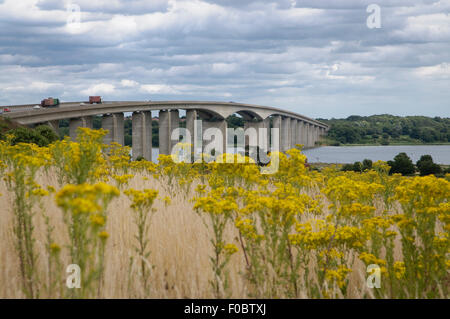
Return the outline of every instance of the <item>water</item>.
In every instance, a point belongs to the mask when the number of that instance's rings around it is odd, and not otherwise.
[[[313,163],[353,163],[357,161],[361,162],[365,159],[369,159],[373,161],[383,160],[384,161],[392,160],[399,152],[404,152],[412,159],[414,163],[423,155],[431,155],[435,163],[450,165],[450,145],[411,145],[395,146],[391,146],[338,146],[340,147],[328,146],[305,150],[303,152],[308,158],[308,162]],[[152,148],[152,159],[156,162],[159,152],[159,148]],[[233,154],[233,148],[229,148],[228,152]]]
[[[396,146],[392,145],[390,146],[328,146],[306,150],[303,152],[308,158],[308,162],[335,163],[353,163],[357,161],[362,161],[365,159],[369,159],[373,161],[383,160],[384,161],[392,160],[398,153],[404,152],[411,158],[414,163],[423,155],[431,155],[435,163],[450,165],[450,145],[404,145]]]

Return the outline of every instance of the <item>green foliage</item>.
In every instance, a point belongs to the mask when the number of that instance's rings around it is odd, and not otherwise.
[[[399,143],[446,143],[450,142],[450,118],[442,118],[438,117],[432,118],[421,116],[412,116],[402,117],[384,114],[385,115],[361,116],[350,116],[345,119],[333,119],[329,120],[323,119],[317,119],[331,126],[328,135],[332,144],[338,143],[347,144],[365,144],[378,143],[382,145],[387,145],[394,142]]]
[[[132,146],[132,135],[126,134],[125,134],[124,138],[124,142],[125,146]]]
[[[434,163],[432,158],[431,155],[423,155],[416,164],[421,176],[429,175],[431,174],[438,175],[442,173],[442,169],[441,168],[438,164]]]
[[[58,136],[52,128],[46,125],[40,125],[35,128],[35,131],[48,140],[48,144],[52,143],[58,140],[59,138]]]
[[[239,117],[234,114],[233,114],[226,119],[227,123],[227,126],[230,128],[244,127],[244,119],[241,117]]]
[[[415,167],[411,159],[404,153],[399,153],[394,159],[393,161],[389,161],[386,163],[391,167],[390,174],[399,173],[403,175],[411,175],[415,174]],[[423,155],[420,159],[416,164],[417,168],[422,176],[433,174],[439,177],[443,177],[445,174],[450,173],[450,167],[442,170],[441,166],[433,162],[431,155]],[[372,169],[373,165],[372,161],[368,159],[364,159],[362,163],[358,161],[352,164],[346,164],[342,166],[341,171],[352,171],[361,173],[367,170]]]
[[[354,165],[350,164],[347,164],[343,165],[343,166],[341,170],[344,171],[353,171]]]
[[[373,164],[372,160],[368,159],[364,159],[362,165],[363,163],[363,171],[366,170],[372,169]]]
[[[391,168],[389,174],[399,173],[403,175],[413,175],[415,172],[415,168],[413,163],[406,153],[402,152],[395,156],[393,161],[389,161],[387,162],[388,164]]]
[[[155,147],[159,147],[159,122],[155,120],[152,120],[152,146]]]
[[[11,130],[6,133],[14,136],[11,141],[11,145],[15,145],[19,143],[33,143],[41,147],[46,146],[55,141],[58,140],[57,134],[49,127],[45,125],[40,125],[36,129],[32,129],[24,127],[19,127]]]
[[[132,146],[132,121],[131,117],[128,117],[124,119],[124,142],[125,146]]]
[[[370,170],[372,167],[373,162],[369,159],[364,159],[362,163],[358,161],[353,164],[345,164],[342,168],[341,170],[344,171],[348,171],[363,172],[366,170]]]

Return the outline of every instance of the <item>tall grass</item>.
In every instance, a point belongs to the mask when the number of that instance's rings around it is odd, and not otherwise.
[[[159,163],[129,161],[129,150],[118,145],[104,145],[100,143],[105,132],[81,129],[79,141],[62,140],[42,149],[30,144],[10,145],[6,142],[0,142],[0,241],[0,298],[181,298],[253,297],[262,298],[448,298],[450,270],[450,178],[389,176],[387,163],[376,162],[373,169],[361,173],[343,172],[335,168],[325,168],[320,172],[306,169],[306,158],[297,148],[280,155],[279,170],[273,175],[260,174],[258,166],[249,163],[233,164],[175,164],[170,156],[160,156]],[[77,264],[81,270],[81,288],[66,288],[67,266]],[[366,266],[377,264],[381,274],[381,287],[375,289],[366,284]]]
[[[214,272],[211,267],[209,257],[215,253],[210,243],[210,232],[204,224],[204,220],[194,211],[192,203],[182,195],[176,196],[165,191],[160,181],[142,172],[129,181],[129,187],[137,189],[151,188],[160,190],[160,196],[172,196],[171,205],[167,206],[161,201],[156,201],[153,206],[156,210],[149,228],[149,249],[153,266],[150,276],[148,292],[140,274],[141,264],[133,255],[138,228],[133,220],[133,212],[130,208],[131,201],[125,196],[113,199],[109,207],[107,231],[111,234],[106,246],[104,282],[99,298],[139,298],[144,296],[148,298],[216,298],[216,291],[212,289],[210,282],[214,280]],[[20,264],[15,249],[15,238],[13,232],[14,215],[11,206],[14,196],[7,188],[4,182],[0,182],[0,243],[0,298],[24,298],[28,296],[22,291]],[[69,245],[70,239],[67,235],[62,213],[55,203],[53,197],[44,197],[42,205],[44,213],[34,215],[36,241],[35,245],[36,253],[40,257],[36,266],[38,277],[45,282],[50,281],[51,273],[47,272],[49,260],[46,245],[47,226],[45,215],[49,218],[53,231],[53,240],[62,246]],[[230,298],[248,298],[249,288],[241,270],[246,269],[245,257],[240,249],[231,259],[228,265]],[[365,265],[357,259],[354,265],[354,271],[350,277],[347,297],[352,298],[372,297],[373,292],[364,285],[367,276]],[[39,175],[36,180],[40,185],[55,185],[58,177],[55,173]],[[69,254],[62,253],[59,270],[65,280],[65,267],[71,263]],[[47,296],[41,293],[41,297],[59,298],[64,297],[59,290],[52,289]],[[231,242],[236,232],[229,226],[224,235]],[[298,293],[298,298],[306,298],[310,297],[306,289]],[[401,252],[399,248],[394,252],[396,258],[401,258]],[[58,286],[65,285],[61,281]]]
[[[148,292],[146,292],[140,273],[141,263],[136,259],[130,260],[134,253],[135,239],[138,229],[133,220],[133,212],[130,208],[131,201],[125,195],[113,200],[109,206],[107,231],[111,234],[106,246],[104,283],[100,298],[135,298],[144,296],[148,298],[216,298],[216,291],[211,289],[210,282],[214,280],[214,273],[211,268],[209,258],[214,252],[210,242],[210,233],[203,220],[194,210],[191,203],[181,195],[173,197],[173,195],[164,191],[161,182],[146,174],[138,174],[128,183],[131,188],[140,189],[151,188],[160,190],[160,196],[172,196],[171,205],[167,206],[161,201],[155,202],[154,207],[157,211],[152,218],[149,230],[149,251],[151,251],[151,261],[154,266],[151,271]],[[10,204],[14,195],[8,191],[4,182],[0,182],[0,208],[0,254],[2,262],[0,269],[0,298],[26,298],[21,288],[20,266],[14,246],[15,238],[12,232],[13,214]],[[47,215],[54,229],[52,234],[54,241],[63,246],[70,243],[61,211],[56,205],[52,197],[43,198],[43,213],[34,215],[36,243],[36,252],[40,257],[36,266],[40,280],[49,281],[48,258],[41,258],[48,255],[46,243],[47,228],[44,215]],[[245,262],[241,251],[231,256],[228,268],[230,297],[245,298],[249,295],[240,270],[245,269]],[[58,177],[54,172],[47,175],[42,174],[35,180],[42,185],[54,185]],[[65,267],[70,264],[70,255],[61,255],[61,263],[65,280]],[[355,293],[354,297],[358,297],[361,284],[359,279],[355,278]],[[229,241],[233,240],[234,231],[230,227],[224,234]],[[62,297],[58,291],[52,291],[50,295],[40,295],[44,297]],[[365,271],[361,265],[360,270]]]

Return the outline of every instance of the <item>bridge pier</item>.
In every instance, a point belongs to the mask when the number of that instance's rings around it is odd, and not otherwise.
[[[312,136],[311,147],[314,147],[316,142],[318,139],[318,134],[317,134],[318,132],[317,127],[314,125],[312,125]]]
[[[315,126],[315,133],[316,131],[315,137],[316,135],[315,143],[318,142],[319,142],[320,138],[320,128],[317,126]]]
[[[271,119],[272,118],[268,117],[264,120],[263,119],[264,124],[263,124],[267,131],[266,142],[266,152],[269,152],[271,148]]]
[[[309,128],[308,123],[304,122],[303,123],[303,138],[302,136],[303,143],[305,148],[309,147],[308,140],[308,130]]]
[[[132,151],[133,159],[138,159],[136,158],[142,157],[150,162],[152,159],[152,116],[151,111],[145,111],[143,112],[134,112],[132,115]]]
[[[47,124],[53,131],[59,135],[59,120],[54,120],[46,122],[46,126]]]
[[[309,146],[311,149],[314,145],[315,139],[315,129],[313,124],[310,124],[309,127]]]
[[[309,148],[310,146],[310,124],[306,122],[304,122],[304,139],[303,137],[304,142],[304,146],[305,148]]]
[[[280,137],[281,141],[281,151],[285,152],[286,151],[290,149],[291,144],[290,137],[291,133],[290,126],[291,119],[289,117],[286,117],[282,118]]]
[[[264,152],[270,151],[270,118],[266,118],[265,120],[254,122],[244,122],[245,144],[245,149],[249,148],[249,156],[256,160],[256,153],[259,147]],[[250,134],[255,134],[252,138]]]
[[[104,138],[104,143],[109,144],[115,142],[121,145],[124,145],[124,113],[114,113],[112,114],[107,114],[103,115],[102,120],[102,128],[109,131]]]
[[[297,144],[304,144],[303,141],[303,131],[304,125],[303,121],[299,120],[297,122]]]
[[[201,127],[199,128],[196,127],[198,124],[197,120],[198,114],[197,110],[186,110],[186,128],[190,135],[190,140],[184,141],[187,143],[191,144],[191,153],[195,154],[196,149],[198,146],[199,137],[195,135],[200,131],[201,131]]]
[[[296,144],[297,144],[298,132],[297,128],[298,122],[296,119],[291,119],[290,126],[291,126],[290,143],[291,144],[290,149],[295,148]]]
[[[274,117],[273,115],[272,128],[277,129],[278,129],[278,141],[271,140],[271,145],[273,145],[277,142],[279,148],[279,152],[283,151],[282,148],[282,138],[281,140],[282,134],[282,117],[279,115],[275,115]]]
[[[92,129],[93,127],[93,121],[92,117],[82,117],[78,118],[71,118],[69,121],[69,135],[70,137],[74,142],[77,138],[77,128],[80,127],[84,127]]]
[[[173,147],[179,142],[179,136],[172,141],[172,132],[177,128],[179,128],[179,110],[160,110],[159,113],[159,154],[170,155]]]

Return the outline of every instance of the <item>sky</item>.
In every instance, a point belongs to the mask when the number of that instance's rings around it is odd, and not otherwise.
[[[369,0],[278,0],[76,0],[72,1],[50,0],[0,0],[0,105],[38,103],[42,98],[53,96],[65,101],[84,101],[90,95],[100,95],[106,100],[116,101],[137,100],[189,100],[230,101],[278,107],[315,118],[341,118],[353,115],[391,114],[398,115],[419,115],[449,117],[450,110],[450,0]]]

